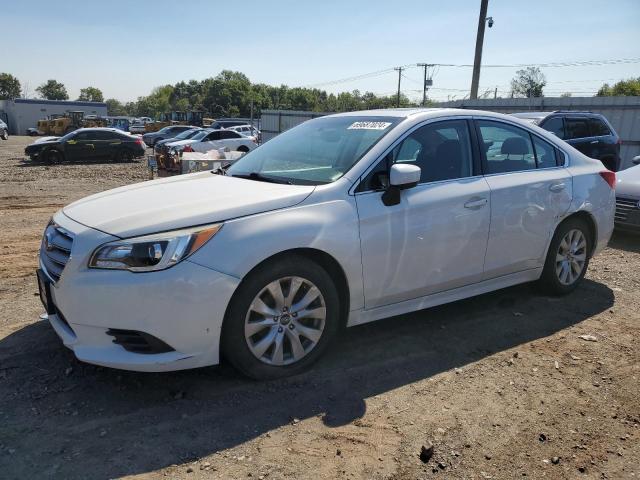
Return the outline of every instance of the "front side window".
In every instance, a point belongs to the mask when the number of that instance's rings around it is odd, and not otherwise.
[[[472,153],[467,122],[463,120],[455,120],[432,123],[417,129],[391,152],[392,158],[390,163],[413,163],[421,168],[421,183],[468,177],[472,175]]]
[[[566,139],[571,139],[586,138],[590,136],[589,126],[586,118],[568,118],[565,120],[566,130]]]
[[[520,128],[502,123],[491,121],[479,120],[477,123],[485,158],[485,173],[489,174],[515,172],[536,169],[536,161],[531,138],[528,132]]]
[[[221,132],[219,131],[215,131],[210,133],[202,140],[205,141],[213,141],[221,139]]]
[[[611,131],[604,121],[598,118],[589,118],[590,131],[592,136],[606,136],[611,135]]]
[[[323,117],[307,121],[281,134],[247,154],[231,166],[227,171],[229,175],[238,176],[267,177],[276,181],[283,181],[295,184],[318,184],[334,182],[341,177],[374,145],[400,121],[399,117],[349,116]]]

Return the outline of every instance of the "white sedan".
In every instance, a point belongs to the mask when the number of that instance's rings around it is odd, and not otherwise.
[[[126,186],[77,201],[57,212],[45,231],[40,252],[39,286],[49,321],[66,346],[82,361],[110,367],[141,371],[164,371],[214,365],[223,358],[254,379],[274,378],[301,372],[317,360],[344,325],[352,326],[410,312],[526,282],[536,282],[552,295],[569,294],[581,284],[591,258],[606,246],[614,227],[615,174],[548,132],[510,116],[480,111],[444,109],[404,109],[345,113],[310,120],[279,135],[234,163],[223,175],[207,171]]]
[[[204,135],[198,135],[191,139],[184,140],[168,143],[167,147],[170,153],[191,152],[198,152],[205,153],[211,150],[225,148],[246,153],[256,148],[256,143],[251,139],[236,132],[228,130],[212,130]]]

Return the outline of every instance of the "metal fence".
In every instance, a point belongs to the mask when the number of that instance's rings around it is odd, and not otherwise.
[[[623,168],[631,166],[631,161],[634,156],[640,155],[640,97],[634,96],[620,97],[552,97],[501,99],[462,100],[439,103],[438,107],[462,108],[467,109],[487,110],[504,113],[510,113],[528,111],[581,110],[603,114],[610,122],[622,140],[621,153]]]
[[[262,141],[265,142],[285,131],[307,120],[327,115],[327,113],[302,111],[272,110],[262,110],[261,115],[261,125]]]
[[[622,140],[621,154],[622,160],[622,168],[626,168],[632,165],[631,161],[634,156],[640,155],[640,97],[552,97],[501,99],[463,100],[439,103],[437,107],[442,107],[487,110],[505,113],[510,113],[526,111],[550,111],[559,110],[590,111],[603,114],[610,122]],[[262,136],[263,142],[268,140],[289,129],[307,120],[326,115],[328,113],[301,111],[273,110],[263,110],[261,116]]]

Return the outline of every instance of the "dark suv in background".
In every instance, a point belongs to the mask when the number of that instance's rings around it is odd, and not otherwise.
[[[618,171],[621,165],[620,154],[621,139],[606,118],[600,114],[589,112],[567,111],[555,111],[553,112],[525,112],[511,114],[517,117],[531,122],[553,133],[589,157],[599,159],[610,171]]]

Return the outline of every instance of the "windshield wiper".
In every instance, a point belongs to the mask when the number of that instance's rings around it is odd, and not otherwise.
[[[293,183],[289,180],[266,176],[260,173],[256,172],[251,172],[247,174],[234,174],[229,176],[247,179],[266,182],[272,183],[285,184],[292,185]]]

